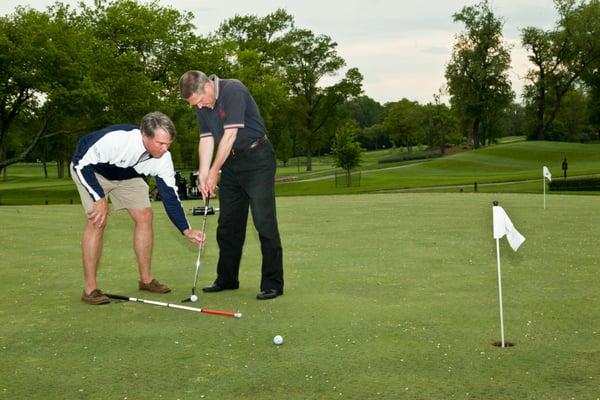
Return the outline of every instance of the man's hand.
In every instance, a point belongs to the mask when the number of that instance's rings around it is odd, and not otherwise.
[[[207,192],[208,196],[203,197],[206,198],[210,198],[215,196],[216,189],[218,184],[219,176],[219,171],[214,169],[215,168],[211,168],[208,175],[206,185]]]
[[[208,179],[208,173],[203,173],[205,172],[201,171],[198,176],[198,189],[202,196],[202,198],[209,198]]]
[[[198,246],[203,246],[205,241],[205,235],[202,231],[190,229],[188,227],[183,233],[187,239]]]
[[[92,209],[87,213],[87,217],[90,222],[97,228],[103,228],[106,224],[109,209],[108,208],[108,201],[106,197],[98,200],[94,203]]]
[[[208,173],[209,174],[203,175],[205,174],[199,175],[199,179],[200,183],[198,187],[204,199],[214,197],[217,189],[219,176],[219,171],[211,168]]]

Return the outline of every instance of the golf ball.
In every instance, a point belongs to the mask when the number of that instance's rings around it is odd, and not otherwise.
[[[283,342],[283,337],[280,335],[276,335],[273,339],[273,343],[276,345],[281,345]]]
[[[198,296],[194,294],[194,295],[191,296],[190,299],[192,302],[196,302],[198,300]]]

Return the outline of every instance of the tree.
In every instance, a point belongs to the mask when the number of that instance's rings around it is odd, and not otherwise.
[[[94,39],[95,64],[90,66],[93,80],[97,83],[102,104],[103,116],[101,123],[114,123],[114,121],[137,121],[147,112],[159,109],[168,114],[184,102],[178,102],[178,82],[183,66],[188,64],[198,53],[191,23],[192,13],[184,14],[169,7],[161,7],[158,2],[143,4],[133,0],[123,0],[107,1],[100,0],[95,2],[94,8],[83,5],[81,16],[82,23]]]
[[[80,12],[58,3],[43,13],[19,7],[14,14],[0,19],[0,87],[0,168],[25,159],[41,139],[45,140],[45,147],[53,150],[53,158],[59,162],[59,171],[63,171],[72,153],[76,140],[74,136],[64,136],[64,132],[85,132],[109,123],[123,122],[136,123],[149,111],[161,110],[169,114],[182,109],[183,104],[177,102],[177,81],[184,67],[199,51],[199,42],[191,32],[191,14],[184,15],[175,10],[152,3],[145,5],[129,0],[104,1],[97,0],[92,8],[80,3]],[[16,136],[17,140],[7,140],[8,134]]]
[[[337,120],[337,107],[348,99],[360,93],[362,77],[356,68],[348,70],[344,78],[337,83],[327,87],[319,86],[321,79],[335,74],[346,63],[335,52],[336,44],[328,36],[314,34],[310,31],[295,28],[293,17],[284,10],[280,9],[263,17],[251,16],[237,16],[225,21],[211,38],[222,53],[222,58],[229,61],[228,77],[239,79],[247,85],[258,105],[279,158],[285,162],[290,157],[292,149],[304,148],[308,155],[307,170],[311,169],[311,153],[329,144],[331,128]]]
[[[289,87],[285,81],[283,63],[287,49],[286,35],[293,27],[293,16],[280,9],[263,17],[251,16],[236,16],[222,23],[214,37],[226,51],[227,57],[231,62],[230,78],[237,78],[246,84],[258,105],[265,122],[270,140],[272,141],[279,159],[286,162],[291,155],[290,118],[291,104],[288,97]]]
[[[246,52],[252,52],[258,55],[258,65],[274,74],[278,74],[284,70],[280,61],[288,51],[286,36],[294,26],[294,18],[283,9],[279,9],[261,18],[253,15],[241,16],[236,16],[223,22],[220,26],[215,35],[228,50],[233,57],[238,57]],[[262,75],[256,78],[265,79]]]
[[[361,95],[347,102],[342,106],[347,115],[354,120],[359,128],[363,129],[382,122],[384,118],[385,110],[383,106],[373,99],[365,95]]]
[[[358,131],[356,124],[352,121],[346,121],[337,128],[334,141],[332,147],[332,154],[334,158],[334,166],[342,168],[346,171],[346,185],[350,187],[351,179],[351,170],[359,166],[361,161],[361,156],[362,150],[356,138]]]
[[[525,111],[525,107],[521,104],[513,102],[504,112],[504,115],[501,120],[501,130],[500,137],[511,136],[522,136],[526,135],[525,118],[526,120]]]
[[[539,140],[546,140],[546,134],[552,130],[552,126],[560,110],[563,99],[575,86],[580,79],[586,79],[590,82],[594,80],[600,60],[600,3],[595,0],[588,3],[576,4],[575,0],[556,0],[555,4],[559,15],[559,20],[555,29],[545,30],[533,27],[528,27],[523,30],[522,37],[523,46],[530,52],[529,58],[535,67],[528,72],[527,77],[531,83],[526,86],[524,96],[528,104],[528,109],[533,109],[534,115],[532,137]]]
[[[590,103],[588,96],[583,90],[577,88],[568,92],[563,98],[560,109],[557,114],[552,129],[547,134],[547,140],[585,142],[591,138],[592,130],[589,117],[588,106]]]
[[[389,104],[386,117],[385,116],[384,124],[389,134],[391,140],[397,145],[402,145],[406,147],[408,152],[411,152],[413,146],[421,142],[423,130],[423,110],[421,106],[418,102],[404,98],[398,102]]]
[[[595,131],[595,139],[600,141],[600,59],[594,56],[594,60],[590,60],[588,67],[582,76],[583,85],[587,88],[588,100],[588,107],[590,127]],[[598,15],[598,11],[600,2],[594,0],[590,5],[591,10]],[[591,30],[588,39],[591,43],[595,41],[597,43],[600,38],[600,34],[596,33],[593,37],[591,34]],[[600,19],[600,16],[596,17]],[[597,22],[595,19],[593,22]]]
[[[456,144],[461,140],[460,136],[457,131],[457,125],[454,116],[448,106],[441,102],[441,92],[434,96],[434,102],[426,104],[423,108],[423,127],[425,134],[427,143],[430,148],[437,147],[444,156],[446,148],[449,143]]]
[[[591,127],[596,133],[596,140],[600,140],[600,82],[593,86],[590,91],[590,100],[588,105],[589,115],[589,119]],[[600,76],[596,79],[600,80]]]
[[[57,122],[66,116],[82,96],[82,88],[85,84],[80,63],[85,54],[85,40],[71,22],[72,15],[67,7],[57,5],[52,14],[19,7],[13,14],[0,18],[0,172],[7,166],[24,160],[42,138],[48,138],[69,131],[77,131],[77,128],[71,129]]]
[[[378,123],[364,129],[363,131],[363,135],[370,140],[375,143],[375,149],[382,148],[386,148],[386,146],[390,146],[391,144],[389,132],[386,126],[382,123]]]
[[[297,133],[297,140],[301,142],[306,151],[307,157],[307,172],[312,170],[312,153],[323,145],[325,132],[324,127],[337,116],[337,107],[347,100],[359,95],[362,90],[362,76],[356,67],[349,69],[342,80],[335,84],[324,88],[319,86],[320,81],[325,77],[333,75],[344,66],[345,62],[336,52],[337,43],[333,42],[330,37],[323,35],[316,35],[308,30],[294,29],[286,35],[288,50],[285,61],[285,75],[295,109],[302,111],[295,115],[302,118],[302,128]]]
[[[383,106],[373,99],[367,96],[363,95],[342,104],[340,114],[351,118],[355,121],[359,129],[358,139],[368,148],[378,149],[382,139],[375,129],[367,129],[375,125],[382,123],[385,115],[385,110]]]
[[[539,140],[545,140],[545,134],[553,120],[558,110],[556,107],[563,95],[570,87],[573,82],[569,79],[561,79],[557,74],[561,66],[564,50],[566,46],[558,32],[546,31],[533,27],[523,29],[522,40],[523,46],[531,52],[528,58],[537,69],[528,71],[527,77],[532,83],[524,88],[524,96],[530,107],[534,109],[535,114],[533,132],[533,137]],[[559,98],[548,99],[553,94],[557,94]],[[554,105],[553,112],[548,113],[548,109]],[[554,86],[555,90],[550,94],[550,86]]]
[[[513,97],[508,74],[510,66],[510,54],[509,47],[503,41],[502,30],[503,22],[494,15],[487,0],[476,5],[464,7],[461,11],[453,16],[454,22],[463,22],[467,31],[458,35],[453,51],[451,60],[447,66],[445,74],[452,108],[456,111],[462,120],[463,124],[471,126],[469,134],[472,145],[477,148],[487,139],[490,132],[486,132],[483,128],[492,126],[498,117],[498,110],[502,110],[509,105]]]

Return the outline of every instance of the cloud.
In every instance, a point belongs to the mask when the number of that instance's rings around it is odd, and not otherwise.
[[[348,67],[357,67],[364,76],[365,94],[380,102],[395,101],[403,97],[427,103],[439,87],[445,83],[445,67],[450,58],[456,34],[464,30],[464,25],[453,22],[452,15],[466,6],[477,4],[480,0],[444,0],[412,1],[382,0],[347,0],[343,2],[331,0],[263,0],[255,2],[243,0],[200,1],[196,0],[163,0],[158,3],[178,10],[192,12],[198,33],[204,35],[215,31],[221,23],[235,15],[251,15],[264,16],[282,7],[293,16],[297,27],[311,30],[316,34],[325,34],[338,44],[338,52],[346,61]],[[552,0],[489,0],[495,15],[503,19],[505,40],[513,45],[510,76],[515,92],[520,93],[529,64],[525,50],[520,47],[520,30],[527,26],[535,26],[545,29],[551,29],[557,19]],[[13,11],[16,6],[26,4],[23,0],[1,0],[0,5],[0,14],[4,15]],[[33,8],[43,10],[55,0],[29,0],[27,4]],[[76,5],[78,0],[63,0],[67,4]],[[93,5],[93,0],[83,0],[88,5]]]
[[[339,54],[346,59],[349,67],[357,67],[364,75],[364,87],[366,95],[373,97],[372,93],[377,93],[375,99],[381,102],[395,101],[403,97],[422,102],[431,101],[432,97],[445,82],[444,73],[446,64],[450,58],[453,41],[453,33],[448,31],[435,30],[433,31],[421,31],[415,34],[397,36],[372,40],[367,38],[350,44],[341,43],[338,48]]]

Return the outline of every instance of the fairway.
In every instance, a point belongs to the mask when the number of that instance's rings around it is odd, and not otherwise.
[[[288,196],[323,195],[370,193],[386,191],[442,191],[447,192],[474,191],[474,183],[478,183],[478,191],[493,192],[509,192],[540,193],[542,189],[541,166],[545,165],[551,170],[555,179],[561,179],[561,164],[564,157],[569,159],[569,177],[598,175],[600,171],[600,145],[557,142],[529,141],[515,141],[469,151],[465,151],[439,158],[379,165],[379,159],[402,152],[389,150],[365,152],[360,169],[360,183],[347,188],[344,184],[336,185],[335,172],[330,157],[319,157],[314,160],[315,172],[300,171],[300,166],[278,167],[277,176],[282,182],[276,185],[277,197]],[[42,164],[18,164],[9,166],[7,181],[0,182],[0,205],[17,205],[70,204],[80,202],[75,186],[70,178],[56,179],[55,165],[49,165],[50,178],[44,178]]]
[[[253,227],[249,228],[241,267],[240,290],[201,295],[198,303],[188,305],[243,313],[241,320],[128,302],[117,302],[104,306],[88,306],[79,300],[82,284],[79,242],[84,220],[80,205],[0,206],[1,277],[0,330],[0,399],[504,399],[600,399],[599,218],[596,196],[549,195],[545,211],[541,194],[397,193],[357,195],[277,198],[277,206],[284,251],[285,295],[271,301],[257,302],[260,274],[260,245]],[[197,252],[170,224],[160,203],[154,203],[155,219],[154,274],[174,289],[165,296],[138,291],[135,258],[131,248],[132,224],[125,212],[114,213],[109,220],[98,282],[104,291],[175,303],[190,295]],[[506,340],[516,344],[514,348],[500,349],[491,344],[500,339],[495,244],[492,238],[492,203],[497,198],[526,240],[517,253],[512,251],[504,238],[501,242]],[[202,260],[199,287],[213,282],[218,253],[214,236],[216,216],[208,216],[209,241]],[[273,336],[280,334],[285,340],[281,346],[273,345]],[[202,217],[189,216],[193,226],[199,229]]]

